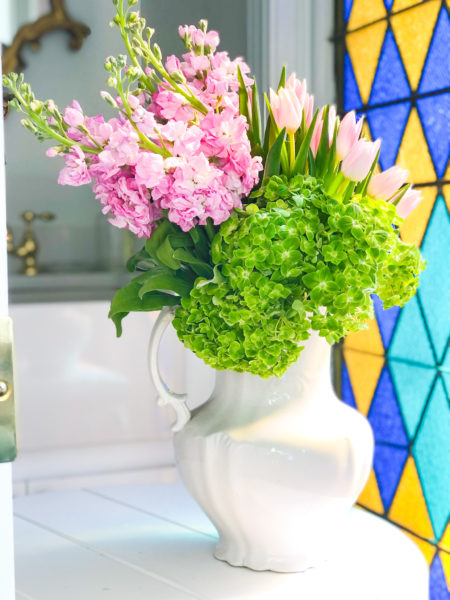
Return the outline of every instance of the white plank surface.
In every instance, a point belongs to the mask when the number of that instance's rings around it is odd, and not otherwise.
[[[217,534],[180,484],[150,484],[35,495],[18,499],[15,503],[17,548],[17,589],[34,600],[95,600],[103,598],[139,600],[145,596],[149,600],[165,600],[169,598],[201,598],[205,600],[396,600],[403,598],[410,600],[424,600],[428,598],[427,566],[418,548],[396,528],[378,518],[356,509],[350,515],[347,538],[341,541],[339,552],[321,567],[299,574],[256,573],[247,569],[233,568],[211,557]]]

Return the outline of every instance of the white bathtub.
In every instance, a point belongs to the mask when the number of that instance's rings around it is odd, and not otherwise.
[[[19,304],[9,306],[15,329],[18,446],[19,454],[14,466],[14,482],[16,495],[41,491],[94,484],[174,479],[174,473],[170,426],[171,410],[157,407],[155,390],[148,375],[146,360],[148,337],[157,313],[131,313],[124,321],[124,331],[121,338],[116,338],[113,324],[107,317],[109,303],[105,301]],[[213,384],[214,376],[211,370],[183,348],[171,327],[163,340],[160,353],[161,372],[175,392],[187,391],[195,404],[206,398]]]

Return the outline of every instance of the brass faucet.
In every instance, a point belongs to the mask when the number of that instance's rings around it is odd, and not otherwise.
[[[23,273],[28,276],[35,276],[39,271],[36,261],[36,257],[38,249],[38,243],[32,226],[32,222],[37,219],[48,221],[55,219],[55,215],[50,212],[44,212],[37,214],[30,210],[27,210],[20,215],[25,222],[25,228],[22,243],[16,247],[14,245],[14,238],[10,229],[7,229],[7,251],[12,254],[24,260]]]

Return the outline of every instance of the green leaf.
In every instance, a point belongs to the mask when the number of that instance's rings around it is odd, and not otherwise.
[[[163,220],[157,227],[153,232],[150,237],[145,244],[145,248],[149,255],[156,259],[157,259],[157,251],[159,247],[163,242],[167,235],[174,230],[173,226],[170,222]]]
[[[255,80],[252,87],[252,124],[253,142],[253,146],[261,145],[261,124],[260,113],[259,96],[257,87],[256,80]]]
[[[264,172],[264,177],[270,177],[274,175],[278,175],[280,171],[281,158],[282,148],[283,148],[286,129],[284,128],[279,134],[272,146],[267,156]]]
[[[247,89],[245,85],[243,77],[239,66],[238,64],[237,71],[238,78],[239,84],[239,113],[244,116],[249,124],[251,123],[250,116],[249,107],[249,103]]]
[[[167,236],[162,243],[156,250],[156,256],[159,261],[164,265],[174,270],[178,270],[181,266],[181,262],[174,257],[175,250],[171,246],[169,237]]]
[[[286,66],[283,66],[282,69],[279,82],[278,84],[277,91],[282,87],[285,87],[286,75]]]
[[[295,161],[293,167],[293,174],[304,173],[305,171],[306,162],[309,148],[310,148],[310,144],[319,112],[319,109],[317,109],[314,115],[305,137],[301,145]]]
[[[156,264],[155,262],[149,255],[144,248],[129,258],[126,264],[126,269],[130,272],[134,272],[140,262],[145,262],[149,266]]]
[[[365,195],[369,182],[372,176],[378,162],[380,153],[380,149],[379,149],[376,156],[366,177],[363,181],[358,184],[355,190],[355,193],[360,193],[361,195]]]
[[[155,291],[172,291],[182,297],[188,296],[190,291],[193,287],[193,283],[190,283],[173,273],[174,272],[160,270],[159,272],[155,271],[152,275],[148,277],[141,287],[138,293],[140,299],[142,299],[147,293]]]
[[[146,294],[144,298],[139,298],[140,283],[132,282],[117,291],[112,300],[108,317],[115,323],[117,336],[120,337],[122,333],[122,321],[130,312],[139,311],[149,311],[160,310],[165,306],[177,306],[180,302],[180,297],[159,292],[153,292]]]
[[[209,278],[213,278],[213,270],[211,266],[207,263],[203,261],[190,252],[184,249],[179,248],[174,253],[174,257],[175,259],[189,264],[194,271],[199,275],[203,277]]]

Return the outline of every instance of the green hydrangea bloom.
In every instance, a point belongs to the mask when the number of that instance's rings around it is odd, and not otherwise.
[[[405,304],[415,292],[424,263],[417,248],[401,241],[397,230],[391,225],[400,223],[394,205],[364,196],[354,196],[348,199],[336,199],[326,193],[322,182],[312,177],[299,175],[289,180],[283,176],[272,176],[252,195],[254,202],[222,224],[212,244],[212,257],[215,275],[211,281],[198,280],[188,297],[183,298],[173,323],[182,342],[213,368],[252,373],[264,377],[283,374],[287,367],[297,360],[311,329],[316,330],[332,344],[351,332],[364,328],[366,319],[373,317],[372,292],[379,295],[386,307]]]

